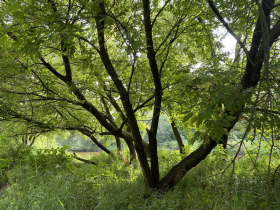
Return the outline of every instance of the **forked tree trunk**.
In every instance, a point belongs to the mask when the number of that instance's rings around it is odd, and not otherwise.
[[[176,126],[174,121],[172,120],[171,126],[175,137],[179,147],[180,153],[180,154],[184,154],[185,152],[185,148],[184,144],[180,135],[177,127]]]

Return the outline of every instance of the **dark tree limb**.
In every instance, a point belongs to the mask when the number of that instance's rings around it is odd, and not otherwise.
[[[177,183],[190,169],[194,167],[200,162],[206,158],[207,156],[218,143],[227,141],[228,136],[224,135],[220,141],[210,138],[208,142],[204,142],[199,148],[185,158],[179,163],[172,168],[166,175],[166,176],[161,179],[160,184],[160,188],[164,189],[165,188],[169,189]],[[241,82],[243,88],[242,92],[245,89],[256,87],[256,86],[260,80],[260,71],[261,71],[264,58],[264,47],[262,44],[260,47],[260,42],[262,34],[260,23],[260,17],[256,24],[255,30],[253,36],[251,48],[247,56],[247,62],[246,69]],[[267,22],[269,26],[269,18],[270,12],[274,2],[274,0],[264,0],[262,5]],[[280,35],[280,28],[277,24],[270,32],[270,46],[274,43]],[[235,118],[231,123],[230,127],[225,127],[229,133],[238,120],[239,116],[242,111],[243,107],[231,115],[235,117]]]
[[[92,164],[97,166],[99,165],[95,162],[91,160],[87,160],[79,157],[74,153],[73,154],[73,158],[74,158],[85,163]]]
[[[272,176],[271,181],[272,186],[274,186],[276,178],[276,175],[278,170],[280,166],[280,163],[275,170]]]
[[[61,74],[50,64],[46,61],[44,57],[41,56],[40,60],[41,60],[44,66],[58,78],[64,82],[65,82],[65,77]]]
[[[181,137],[174,121],[172,121],[171,124],[172,129],[177,142],[179,147],[180,153],[181,154],[185,154],[185,147]]]
[[[107,115],[113,124],[117,127],[117,126],[114,121],[114,119],[110,112],[109,108],[104,98],[105,97],[101,97],[101,101],[103,104],[105,108]],[[121,142],[120,138],[115,136],[115,139],[117,144],[117,148],[119,152],[120,157],[123,159],[122,157],[122,153]],[[119,128],[122,129],[122,127]]]
[[[225,27],[230,34],[235,38],[237,42],[241,47],[242,48],[249,59],[250,61],[250,58],[248,56],[248,51],[244,44],[241,41],[240,37],[238,37],[225,21],[224,19],[218,10],[215,6],[212,0],[208,0],[209,5],[220,21]]]
[[[83,134],[89,137],[98,147],[104,151],[109,155],[110,155],[114,154],[109,150],[96,139],[91,132],[85,129],[81,128],[76,128],[76,130],[77,130]]]
[[[152,22],[151,26],[153,27],[157,19],[160,14],[164,9],[170,1],[171,0],[167,0],[160,10],[159,11]]]
[[[134,113],[135,112],[144,107],[145,107],[146,104],[152,100],[155,96],[155,94],[154,94],[145,101],[134,109]]]
[[[222,139],[218,142],[210,137],[209,140],[204,142],[201,146],[189,155],[186,157],[171,169],[160,181],[160,188],[163,189],[169,189],[177,183],[190,169],[194,167],[208,156],[212,150],[212,149],[216,147],[219,142],[223,142],[227,141],[228,137],[227,135],[223,135]],[[228,133],[232,129],[238,120],[239,116],[240,115],[237,111],[234,115],[236,119],[232,121],[230,127],[227,127]]]
[[[153,186],[157,186],[159,182],[159,169],[157,149],[157,142],[156,135],[157,133],[160,114],[161,109],[162,95],[163,94],[162,89],[161,79],[159,73],[157,62],[155,57],[156,53],[154,50],[154,46],[152,32],[152,27],[150,13],[150,4],[149,0],[143,0],[144,21],[147,50],[147,55],[149,62],[150,68],[153,76],[155,91],[155,99],[154,104],[153,117],[150,130],[147,130],[147,131],[149,135],[149,139],[151,159],[151,171],[153,179]]]
[[[103,64],[107,72],[110,76],[120,95],[120,98],[124,107],[130,128],[134,139],[136,151],[138,155],[138,158],[142,168],[145,181],[146,185],[150,187],[153,186],[153,182],[150,169],[142,140],[141,134],[138,125],[137,120],[134,114],[132,105],[129,99],[129,94],[124,86],[112,64],[107,51],[105,37],[104,33],[105,25],[105,13],[106,15],[105,7],[105,3],[103,0],[99,5],[100,13],[99,11],[95,18],[96,22],[96,27],[98,35],[99,46],[100,50],[99,54],[101,58]]]
[[[245,72],[241,81],[241,84],[244,89],[250,88],[251,87],[255,87],[260,79],[260,73],[264,59],[264,46],[261,42],[262,36],[263,31],[262,30],[260,17],[259,17],[255,26],[250,50],[248,53],[250,60],[248,58],[247,61]],[[270,28],[270,16],[271,10],[275,1],[276,0],[264,0],[262,3],[262,7],[267,23],[268,28]],[[279,35],[279,28],[277,24],[270,32],[270,45],[271,45],[275,42]]]
[[[65,69],[66,76],[65,74],[65,79],[68,83],[72,83],[72,73],[70,61],[69,57],[65,55],[62,56],[63,60]]]

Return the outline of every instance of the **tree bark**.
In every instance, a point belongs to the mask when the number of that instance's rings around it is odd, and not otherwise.
[[[82,129],[77,128],[76,130],[77,130],[83,134],[87,136],[101,149],[105,152],[110,155],[114,154],[113,153],[100,143],[98,141],[93,135],[93,134],[88,131],[88,132]]]
[[[185,152],[185,148],[184,144],[180,135],[177,127],[176,126],[174,120],[173,122],[172,120],[171,125],[173,132],[178,144],[180,152],[180,154],[184,154]]]
[[[104,34],[105,28],[105,2],[103,1],[99,4],[100,12],[95,16],[96,22],[96,27],[98,35],[99,49],[100,47],[99,54],[101,59],[107,72],[110,76],[119,93],[127,118],[133,137],[135,143],[135,147],[138,157],[142,170],[146,186],[151,187],[153,186],[153,180],[150,167],[148,161],[144,148],[140,131],[138,125],[136,117],[135,117],[133,108],[129,98],[129,93],[124,86],[117,73],[111,61],[107,51],[105,38]]]
[[[122,160],[123,160],[122,154],[122,150],[121,141],[119,137],[115,137],[117,145],[117,148],[119,152],[119,154]]]
[[[159,168],[157,148],[157,139],[156,139],[158,127],[161,108],[162,96],[163,92],[162,91],[162,87],[161,80],[157,63],[156,58],[156,54],[154,50],[154,46],[152,32],[152,27],[150,9],[150,0],[143,0],[143,12],[144,10],[143,16],[144,20],[145,32],[147,51],[147,55],[149,62],[150,69],[152,73],[153,77],[155,92],[155,97],[153,114],[153,118],[151,124],[151,129],[147,130],[149,138],[150,149],[151,165],[151,170],[153,182],[152,186],[156,188],[159,183]]]
[[[191,169],[194,167],[203,160],[211,153],[212,149],[216,147],[219,142],[219,141],[209,138],[209,141],[204,141],[204,143],[197,149],[189,155],[186,157],[171,169],[161,180],[159,185],[159,189],[163,190],[167,190],[176,185],[179,180]],[[231,126],[226,128],[229,132],[234,126],[238,120],[239,118],[239,113],[235,113],[235,114],[236,119],[231,122]],[[223,142],[227,140],[228,136],[227,135],[223,135],[222,139],[221,139]]]
[[[97,165],[97,163],[91,160],[87,160],[79,157],[74,153],[73,154],[73,158],[74,158],[85,163],[96,165]]]
[[[222,139],[219,140],[210,138],[209,142],[205,142],[196,150],[185,158],[179,163],[172,168],[161,180],[159,185],[161,189],[169,189],[177,183],[190,169],[194,167],[200,162],[206,158],[207,156],[218,143],[226,143],[229,136],[223,135]],[[246,69],[241,81],[242,91],[247,90],[245,89],[256,87],[261,77],[261,71],[264,59],[264,48],[265,42],[261,42],[262,32],[260,25],[260,17],[256,24],[255,30],[253,34],[252,43],[250,51],[248,52]],[[262,5],[266,18],[268,26],[269,24],[269,16],[275,0],[264,0]],[[276,41],[280,34],[280,27],[278,23],[270,32],[270,46]],[[225,127],[229,133],[237,122],[245,104],[231,115],[235,117],[235,118],[231,123],[230,127]],[[213,12],[218,15],[220,20],[222,18],[217,9]],[[226,112],[228,115],[229,113],[227,110]],[[213,3],[209,0],[208,2]]]
[[[129,164],[131,164],[133,160],[136,160],[136,153],[135,149],[134,144],[133,142],[126,142],[128,146],[129,150],[130,156]]]

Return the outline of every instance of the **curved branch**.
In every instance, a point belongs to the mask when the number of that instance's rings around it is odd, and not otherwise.
[[[45,67],[50,71],[57,77],[64,82],[66,81],[65,78],[65,76],[64,76],[57,71],[51,64],[47,62],[43,56],[41,56],[40,59]]]
[[[247,56],[248,59],[250,59],[250,57],[248,57],[249,54],[247,49],[241,40],[240,37],[238,37],[225,21],[224,19],[219,12],[218,9],[217,9],[212,1],[213,0],[208,0],[209,5],[220,21],[225,27],[230,34],[235,38],[237,42],[241,47],[244,51]]]
[[[85,163],[96,165],[97,165],[97,163],[91,160],[87,160],[79,157],[74,153],[73,154],[73,158],[74,158]]]
[[[154,25],[156,20],[160,14],[170,1],[171,0],[167,0],[163,6],[157,14],[152,22],[151,26],[153,27],[153,25]]]

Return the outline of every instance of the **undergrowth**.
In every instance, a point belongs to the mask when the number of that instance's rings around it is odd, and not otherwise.
[[[257,160],[257,166],[252,165],[251,159],[247,156],[241,159],[233,165],[224,171],[230,163],[233,155],[229,154],[225,161],[225,155],[221,149],[217,148],[203,161],[193,169],[174,187],[166,193],[160,194],[145,188],[139,164],[135,162],[129,166],[118,159],[102,153],[91,158],[99,164],[96,166],[79,162],[73,159],[71,155],[66,153],[66,148],[61,148],[50,150],[37,150],[21,145],[17,147],[7,148],[0,155],[1,176],[0,209],[21,209],[25,210],[40,209],[72,209],[82,210],[95,209],[99,210],[114,209],[197,209],[279,209],[279,175],[273,187],[267,177],[267,170],[268,158],[263,156]],[[183,157],[176,151],[170,153],[165,150],[160,150],[159,155],[161,175],[163,175]]]

